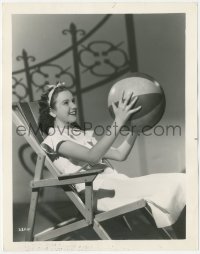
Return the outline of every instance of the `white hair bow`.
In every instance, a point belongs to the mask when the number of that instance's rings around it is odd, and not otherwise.
[[[47,86],[49,89],[54,88],[49,92],[48,97],[48,101],[49,107],[51,102],[52,96],[54,92],[57,87],[65,85],[65,82],[58,82],[55,84],[51,85],[47,85]]]

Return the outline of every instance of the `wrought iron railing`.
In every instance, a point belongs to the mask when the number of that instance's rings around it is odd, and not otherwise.
[[[104,85],[108,82],[117,78],[129,71],[137,71],[137,67],[134,30],[133,16],[129,14],[125,14],[125,22],[127,34],[127,40],[128,48],[126,51],[121,47],[124,42],[113,42],[105,40],[97,40],[87,43],[87,40],[110,19],[112,15],[106,15],[92,30],[87,33],[83,30],[77,28],[75,24],[71,23],[69,28],[62,31],[63,34],[67,36],[71,36],[71,46],[58,54],[42,62],[36,64],[32,64],[37,60],[34,56],[30,56],[24,48],[21,55],[17,57],[17,61],[22,61],[24,68],[12,72],[13,84],[13,94],[16,98],[14,99],[20,101],[26,100],[33,101],[35,93],[44,91],[46,83],[47,84],[51,74],[53,73],[55,81],[62,80],[67,80],[66,85],[67,83],[69,89],[76,94],[80,116],[80,122],[84,122],[84,112],[82,100],[82,94],[98,87]],[[86,87],[82,87],[81,78],[81,77],[87,72],[101,79]],[[68,54],[72,54],[72,64],[65,66],[59,63],[59,60],[64,57],[66,58]],[[116,64],[113,60],[116,55],[120,59]],[[94,61],[89,63],[88,64],[87,60],[88,57]],[[83,71],[79,71],[81,67]]]

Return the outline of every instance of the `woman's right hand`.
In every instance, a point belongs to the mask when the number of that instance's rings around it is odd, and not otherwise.
[[[125,124],[131,115],[137,112],[141,109],[141,106],[134,108],[134,106],[138,98],[137,96],[133,96],[133,92],[126,95],[126,98],[125,96],[125,92],[123,91],[121,98],[119,101],[118,107],[114,104],[116,103],[112,103],[113,110],[115,115],[115,120],[120,122],[122,125]]]

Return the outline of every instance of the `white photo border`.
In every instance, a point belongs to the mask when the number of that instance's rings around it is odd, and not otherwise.
[[[156,250],[196,250],[198,247],[198,169],[197,146],[197,55],[197,3],[191,3],[129,3],[63,3],[30,3],[26,4],[14,3],[3,3],[3,72],[3,89],[3,133],[2,137],[3,143],[3,158],[8,158],[3,160],[3,224],[4,250],[9,251],[58,251],[71,250],[75,251],[84,250],[125,251],[141,250],[145,251]],[[12,141],[12,81],[11,77],[12,69],[12,14],[43,14],[84,14],[99,13],[97,14],[110,13],[114,14],[121,13],[140,13],[144,14],[151,13],[185,13],[186,17],[186,50],[185,54],[186,72],[186,83],[185,87],[186,101],[186,146],[187,198],[186,229],[186,239],[180,240],[120,240],[114,241],[71,241],[55,242],[51,241],[45,242],[13,242],[12,211],[12,159]]]

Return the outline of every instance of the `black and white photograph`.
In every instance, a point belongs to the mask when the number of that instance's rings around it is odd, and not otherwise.
[[[45,11],[45,5],[38,4],[32,12],[18,10],[10,15],[11,61],[9,79],[12,83],[10,105],[11,109],[12,147],[12,154],[9,160],[12,165],[9,182],[11,196],[10,200],[11,228],[10,238],[13,244],[24,243],[71,243],[75,246],[84,243],[94,243],[92,249],[105,243],[105,251],[107,243],[113,245],[117,242],[122,244],[132,243],[130,249],[134,251],[134,243],[142,243],[141,250],[154,246],[179,242],[178,248],[190,239],[194,243],[189,245],[192,250],[197,244],[188,231],[192,226],[188,201],[195,204],[197,193],[193,195],[194,201],[188,199],[191,195],[188,189],[197,190],[196,182],[191,182],[197,174],[196,158],[198,154],[193,153],[193,159],[187,156],[188,148],[187,142],[191,141],[190,150],[196,152],[197,137],[196,122],[187,122],[188,104],[186,84],[191,86],[190,92],[195,104],[196,88],[195,78],[191,79],[191,84],[187,84],[187,65],[187,13],[172,7],[167,12],[161,3],[162,11],[134,11],[134,5],[126,11],[119,9],[115,12],[108,8],[99,12],[97,8],[92,11],[72,11],[63,5],[60,12],[50,4],[51,12]],[[193,116],[196,120],[196,110],[193,106]],[[195,11],[195,5],[187,5]],[[193,219],[198,218],[195,210]],[[191,136],[187,139],[188,128]],[[190,123],[195,127],[190,130]],[[194,61],[190,67],[195,66]]]

